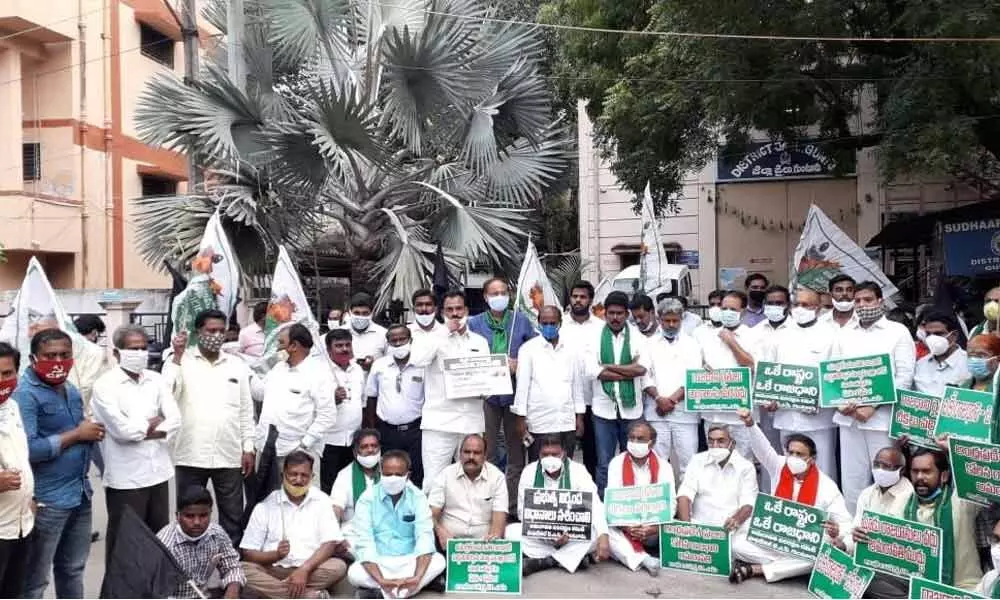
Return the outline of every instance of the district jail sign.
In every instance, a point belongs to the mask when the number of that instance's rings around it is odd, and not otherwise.
[[[964,276],[973,277],[1000,273],[1000,218],[989,218],[952,223],[942,223],[942,237],[945,259],[946,274],[950,276]]]

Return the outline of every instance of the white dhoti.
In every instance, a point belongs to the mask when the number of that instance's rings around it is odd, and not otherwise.
[[[521,541],[522,554],[528,558],[540,559],[550,557],[569,572],[574,573],[584,559],[596,546],[596,536],[592,530],[592,537],[590,541],[572,540],[560,548],[555,548],[551,541],[533,538],[526,538],[521,536],[522,524],[516,523],[507,526],[505,532],[505,539],[510,540]]]
[[[403,579],[411,577],[415,574],[417,562],[417,555],[405,555],[401,556],[380,556],[376,561],[384,579]],[[350,567],[347,574],[349,582],[354,586],[358,588],[378,589],[378,586],[368,573],[361,562],[354,562]],[[439,553],[433,553],[429,565],[413,596],[446,570],[446,559]],[[389,597],[383,589],[383,597]]]
[[[437,478],[438,474],[455,461],[461,441],[466,436],[460,433],[446,432],[426,429],[421,431],[421,457],[424,476],[423,483],[423,492],[428,493]]]
[[[609,527],[609,542],[611,554],[614,559],[623,564],[633,571],[637,571],[643,561],[651,556],[645,549],[641,551],[637,551],[632,545],[629,538],[617,527]],[[646,547],[655,549],[658,545],[658,539]]]
[[[651,421],[650,423],[657,433],[657,438],[654,451],[660,457],[670,459],[672,450],[676,459],[676,463],[671,463],[679,465],[679,474],[682,479],[687,466],[693,456],[697,453],[698,445],[698,423],[681,423],[665,421]]]
[[[732,554],[734,558],[748,563],[761,565],[764,576],[767,582],[773,582],[810,573],[813,569],[814,561],[804,559],[771,550],[748,541],[744,533],[734,533],[732,537]]]

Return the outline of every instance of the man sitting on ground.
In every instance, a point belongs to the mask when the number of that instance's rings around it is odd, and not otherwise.
[[[339,472],[331,490],[331,497],[334,512],[340,525],[341,530],[351,550],[356,544],[356,538],[352,524],[354,509],[359,498],[379,480],[380,473],[379,464],[381,457],[381,439],[378,431],[373,429],[361,429],[355,433],[352,443],[355,458],[350,465]]]
[[[486,441],[480,434],[469,434],[463,440],[460,447],[460,461],[452,464],[440,473],[430,490],[429,500],[435,525],[435,532],[441,549],[447,551],[447,541],[452,538],[493,540],[503,537],[506,524],[508,503],[505,474],[486,460]]]

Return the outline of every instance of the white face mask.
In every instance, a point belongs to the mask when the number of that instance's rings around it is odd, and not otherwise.
[[[396,495],[402,493],[406,487],[408,480],[406,476],[387,476],[383,475],[380,480],[381,485],[387,494],[392,495]]]
[[[793,318],[798,325],[806,325],[816,320],[817,316],[816,312],[803,307],[795,307],[790,311]]]
[[[721,318],[722,311],[721,307],[717,306],[711,306],[708,310],[707,314],[710,321],[717,322],[715,323],[721,322]]]
[[[367,469],[374,468],[379,462],[381,457],[380,452],[376,452],[375,454],[366,456],[362,455],[358,455],[356,458],[357,462],[363,467]]]
[[[946,337],[937,335],[927,335],[924,342],[933,356],[939,356],[946,353],[950,347],[950,343]]]
[[[853,300],[841,300],[843,301],[834,300],[833,305],[835,310],[842,313],[851,312],[854,308],[854,304]]]
[[[426,328],[431,326],[435,319],[435,315],[434,312],[429,314],[415,314],[415,320],[419,326]]]
[[[130,373],[137,374],[148,367],[148,350],[132,350],[124,349],[118,351],[119,355],[119,364],[122,369]]]
[[[290,356],[287,350],[283,349],[277,351],[276,356],[276,360],[279,362],[286,362],[289,360]]]
[[[486,299],[490,308],[490,309],[496,312],[500,312],[506,310],[509,305],[509,296],[505,295],[500,296],[491,296]]]
[[[916,334],[916,338],[920,341],[924,342],[927,337],[927,333],[922,327],[917,329]]]
[[[893,486],[900,480],[901,474],[901,469],[892,470],[872,469],[872,473],[875,484],[882,488],[888,488]]]
[[[340,327],[341,325],[342,324],[338,321],[332,320],[328,320],[327,323],[327,328],[330,330],[336,329]]]
[[[410,355],[411,344],[408,343],[400,346],[392,347],[391,350],[392,356],[396,359],[404,359]]]
[[[634,457],[640,459],[646,458],[650,452],[650,448],[648,443],[628,440],[627,445],[627,451]]]
[[[351,315],[351,322],[352,326],[356,331],[361,332],[367,330],[370,325],[371,321],[371,317],[367,316]]]
[[[786,316],[784,306],[766,305],[763,310],[765,317],[771,322],[775,323],[783,321]]]
[[[793,475],[799,475],[805,472],[809,466],[808,462],[801,458],[793,455],[788,455],[786,458],[786,465]]]
[[[723,326],[727,328],[735,328],[740,324],[741,318],[741,314],[739,311],[731,309],[722,309],[720,317],[720,320]]]
[[[545,456],[540,458],[540,464],[543,470],[550,475],[560,471],[563,466],[563,462],[562,458],[553,456]]]
[[[707,450],[708,455],[711,461],[715,463],[721,463],[725,461],[730,457],[732,450],[729,448],[711,448]]]

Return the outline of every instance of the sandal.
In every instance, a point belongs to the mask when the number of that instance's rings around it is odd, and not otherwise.
[[[729,583],[740,584],[744,581],[753,577],[753,569],[751,564],[738,560],[734,564],[729,575]]]

